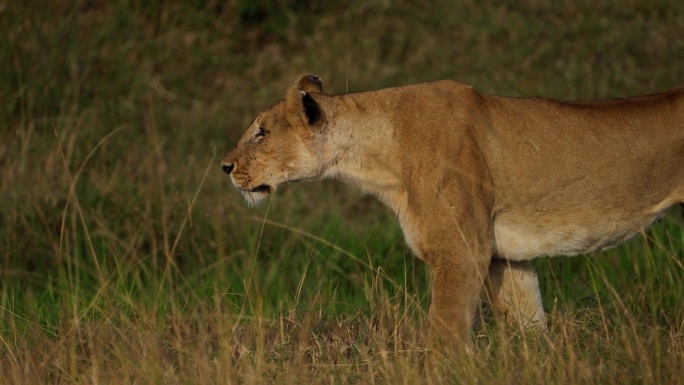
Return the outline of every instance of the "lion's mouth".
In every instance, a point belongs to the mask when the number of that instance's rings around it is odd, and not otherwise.
[[[263,184],[262,184],[250,190],[250,192],[257,193],[269,193],[271,192],[271,188],[269,185]]]

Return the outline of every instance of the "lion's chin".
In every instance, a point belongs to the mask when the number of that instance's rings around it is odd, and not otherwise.
[[[241,191],[244,197],[250,207],[258,206],[260,203],[270,195],[270,191],[260,191],[256,192],[250,191]]]
[[[253,207],[258,205],[266,198],[275,190],[271,185],[263,184],[249,190],[245,190],[241,189],[241,191],[248,204]]]

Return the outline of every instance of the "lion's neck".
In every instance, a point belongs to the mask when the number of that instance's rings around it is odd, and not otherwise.
[[[335,116],[329,121],[334,122],[327,129],[324,139],[325,153],[332,155],[326,160],[324,167],[324,177],[337,179],[372,194],[397,211],[398,201],[405,191],[401,178],[401,163],[399,157],[400,152],[394,140],[394,128],[389,119],[379,111],[363,108],[363,101],[350,95],[345,95],[337,98],[334,110]],[[370,114],[366,111],[375,111]]]

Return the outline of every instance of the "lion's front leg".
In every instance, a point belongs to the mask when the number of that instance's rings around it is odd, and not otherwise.
[[[516,324],[522,328],[546,329],[545,316],[540,294],[538,278],[535,269],[529,261],[512,261],[494,258],[489,268],[489,277],[487,288],[495,311],[505,317],[506,322]]]
[[[470,332],[479,307],[492,255],[492,244],[486,223],[479,226],[471,225],[478,221],[467,215],[461,215],[458,221],[452,217],[442,216],[442,220],[434,220],[422,228],[434,231],[425,231],[415,244],[417,253],[431,266],[432,286],[430,310],[430,342],[438,346],[455,347],[470,344]],[[451,229],[446,233],[444,229]]]
[[[460,256],[447,259],[450,259],[434,265],[432,269],[433,278],[432,297],[430,312],[430,341],[442,346],[449,346],[460,345],[469,343],[469,336],[476,314],[479,305],[488,263],[486,258],[477,259]]]

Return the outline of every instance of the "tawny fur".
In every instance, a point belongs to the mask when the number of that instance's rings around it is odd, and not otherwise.
[[[325,95],[319,78],[308,74],[299,78],[283,100],[260,114],[236,146],[223,160],[223,167],[251,203],[257,203],[284,182],[336,178],[371,193],[396,212],[410,248],[433,268],[431,319],[433,334],[457,340],[467,337],[486,280],[495,309],[523,325],[544,326],[544,316],[536,273],[528,260],[538,256],[586,253],[616,245],[642,231],[673,205],[684,202],[684,88],[655,95],[616,100],[588,102],[566,102],[534,98],[508,98],[484,95],[468,86],[448,80],[355,94]]]

